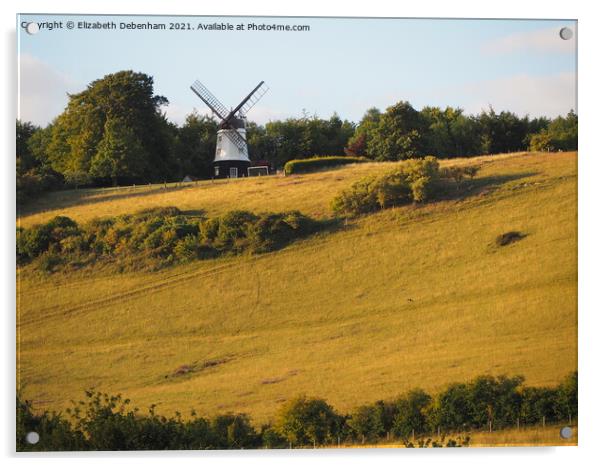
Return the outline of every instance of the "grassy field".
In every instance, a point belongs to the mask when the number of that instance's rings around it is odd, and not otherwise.
[[[578,443],[578,427],[574,425],[571,426],[572,430],[572,437],[564,440],[560,435],[560,429],[566,425],[549,425],[547,426],[532,426],[500,430],[491,432],[483,431],[464,432],[458,435],[456,434],[448,435],[445,440],[460,438],[470,437],[470,447],[533,446],[576,446]],[[340,445],[341,447],[350,448],[404,448],[404,444],[397,442],[384,442],[377,444],[367,444],[363,445],[351,444]]]
[[[132,186],[98,189],[86,189],[52,192],[20,209],[18,223],[25,227],[44,222],[59,214],[67,215],[77,221],[86,221],[96,217],[117,215],[154,207],[175,206],[184,211],[196,213],[203,212],[209,215],[217,215],[229,210],[241,208],[257,212],[297,209],[309,215],[320,217],[330,215],[330,200],[341,190],[357,179],[370,174],[382,173],[392,168],[395,163],[368,163],[348,166],[342,169],[327,171],[310,175],[302,175],[223,180]],[[492,157],[476,157],[471,159],[443,160],[441,166],[489,162]],[[499,159],[513,157],[517,154],[495,156]]]
[[[70,399],[81,399],[87,386],[128,396],[137,407],[158,403],[157,411],[170,414],[179,409],[185,416],[192,407],[203,416],[226,411],[248,412],[256,423],[270,419],[284,400],[303,393],[326,398],[336,409],[349,410],[362,403],[391,398],[414,386],[434,391],[481,374],[525,375],[527,385],[553,385],[577,367],[577,153],[515,154],[444,163],[482,163],[474,192],[463,199],[392,209],[352,221],[335,232],[324,233],[271,254],[202,261],[157,272],[110,275],[100,270],[42,276],[27,267],[18,271],[18,383],[37,409],[63,409]],[[274,211],[296,209],[314,216],[330,216],[328,205],[334,194],[365,174],[386,171],[391,164],[363,164],[310,175],[233,180],[164,189],[159,186],[54,193],[22,211],[18,222],[25,227],[59,214],[81,220],[172,204],[186,211],[220,213],[233,208]],[[495,246],[495,237],[513,229],[526,235],[522,240],[504,247]]]

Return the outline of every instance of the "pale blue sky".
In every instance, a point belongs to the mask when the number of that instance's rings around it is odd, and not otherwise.
[[[561,27],[569,27],[576,33],[575,21],[386,19],[165,17],[24,15],[17,21],[21,76],[20,117],[44,125],[62,111],[67,101],[66,92],[79,92],[90,81],[125,68],[154,75],[156,92],[170,99],[167,115],[179,124],[195,107],[203,114],[207,109],[188,88],[198,78],[228,107],[233,106],[261,80],[265,80],[271,90],[249,114],[249,119],[263,123],[271,119],[300,116],[303,109],[327,118],[335,111],[343,118],[358,121],[367,108],[374,106],[384,109],[399,100],[409,100],[418,110],[426,105],[457,106],[472,114],[492,104],[496,110],[510,110],[520,114],[555,116],[576,108],[576,38],[566,41],[561,40],[558,33]],[[210,24],[216,22],[310,25],[311,32],[136,31],[120,30],[102,31],[57,29],[30,35],[20,28],[21,21],[77,21],[124,22],[187,22],[195,29],[198,23]]]

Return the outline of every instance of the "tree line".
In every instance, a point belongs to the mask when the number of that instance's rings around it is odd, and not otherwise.
[[[17,396],[17,451],[93,450],[231,449],[252,448],[296,448],[397,440],[409,447],[418,446],[467,446],[470,441],[469,432],[475,430],[491,430],[545,423],[572,423],[577,418],[577,373],[573,372],[555,387],[525,387],[523,377],[480,376],[466,383],[455,383],[433,395],[421,389],[413,389],[394,399],[363,405],[347,413],[338,413],[326,400],[304,396],[293,398],[282,405],[272,422],[255,427],[247,414],[226,413],[209,418],[201,417],[193,410],[186,420],[179,411],[169,418],[156,413],[154,404],[144,415],[120,395],[113,396],[92,390],[85,391],[86,401],[73,402],[64,414],[47,412],[35,414],[30,403]],[[40,437],[39,443],[30,444],[25,440],[28,432],[37,432]]]
[[[210,178],[219,121],[193,111],[180,126],[169,121],[162,109],[169,101],[163,96],[155,95],[153,78],[143,73],[128,71],[121,71],[91,82],[83,92],[69,95],[68,107],[46,127],[38,127],[28,122],[17,121],[16,136],[18,197],[22,200],[52,188],[177,181],[188,175],[200,178]],[[457,157],[527,150],[577,150],[577,115],[572,111],[555,119],[522,117],[506,111],[496,113],[492,108],[477,115],[466,115],[462,109],[429,107],[416,111],[409,102],[401,101],[382,111],[370,108],[358,123],[341,119],[336,113],[326,120],[303,112],[301,117],[267,122],[264,126],[249,122],[247,136],[251,158],[267,161],[275,168],[281,168],[288,160],[309,158],[315,155],[337,155],[360,156],[377,161],[398,160],[432,155],[440,158]]]

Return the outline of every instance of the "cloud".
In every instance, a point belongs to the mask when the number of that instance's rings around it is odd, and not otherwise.
[[[24,121],[29,121],[37,125],[44,126],[61,113],[67,105],[68,99],[67,92],[74,93],[82,87],[66,75],[58,71],[51,66],[35,57],[28,54],[21,54],[19,63],[20,73],[19,118]]]
[[[192,109],[188,106],[182,106],[178,104],[170,102],[167,106],[162,108],[166,115],[169,120],[176,124],[181,125],[185,122],[187,115],[191,114],[195,110],[201,115],[209,114],[210,113],[197,109]]]
[[[473,83],[462,88],[459,93],[465,103],[464,109],[469,113],[477,113],[491,105],[496,111],[509,110],[520,115],[543,116],[554,117],[565,114],[572,109],[576,111],[576,73],[569,72],[548,76],[536,76],[525,74],[518,75],[492,80]]]
[[[559,34],[560,28],[555,27],[531,31],[512,34],[486,42],[482,46],[482,51],[487,54],[507,54],[517,52],[552,53],[570,53],[575,51],[575,37],[569,40],[565,40],[561,39]]]
[[[288,112],[281,111],[267,107],[259,106],[259,105],[252,108],[248,115],[248,119],[259,124],[264,124],[270,121],[283,119],[288,118],[291,116]]]

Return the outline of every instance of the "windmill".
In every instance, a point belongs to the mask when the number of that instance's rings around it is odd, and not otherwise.
[[[246,114],[265,94],[269,89],[262,80],[234,109],[229,111],[204,85],[197,80],[191,85],[191,89],[210,109],[220,120],[214,162],[213,162],[215,178],[223,178],[227,177],[234,178],[247,175],[250,162],[246,137]]]

